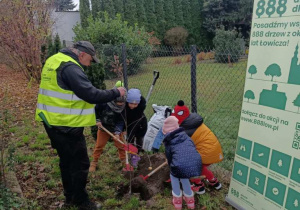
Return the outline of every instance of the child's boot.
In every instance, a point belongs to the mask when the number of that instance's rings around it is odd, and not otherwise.
[[[172,193],[173,197],[172,202],[175,208],[175,209],[180,210],[182,209],[182,193],[181,191],[179,196],[177,195],[172,191]]]
[[[195,205],[194,194],[193,192],[192,195],[187,195],[184,193],[183,199],[184,199],[187,205],[188,209],[195,209]]]
[[[204,182],[202,182],[200,178],[196,178],[194,179],[190,179],[190,180],[192,183],[191,187],[193,192],[197,193],[197,194],[201,195],[205,193],[205,186]]]
[[[95,172],[96,170],[97,165],[97,161],[95,161],[93,160],[90,165],[89,172]]]
[[[209,185],[213,187],[217,190],[221,189],[222,185],[221,184],[215,176],[212,180],[207,180],[209,184]]]

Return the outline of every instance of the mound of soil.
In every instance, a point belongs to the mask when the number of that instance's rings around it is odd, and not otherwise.
[[[145,176],[150,173],[166,161],[165,155],[160,153],[150,155],[144,154],[139,162],[138,167],[134,172],[125,172],[124,175],[129,181],[130,179],[129,185],[119,187],[119,196],[123,196],[129,193],[139,194],[141,199],[145,200],[149,200],[155,194],[163,191],[166,186],[170,184],[165,182],[170,178],[170,171],[168,165],[166,165],[159,170],[148,178],[145,180],[139,175]],[[152,170],[148,169],[152,166]]]

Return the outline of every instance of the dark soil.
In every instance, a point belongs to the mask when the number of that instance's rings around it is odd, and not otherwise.
[[[166,161],[165,155],[161,153],[156,154],[150,155],[144,154],[139,162],[138,167],[134,172],[125,172],[124,177],[130,180],[129,185],[123,186],[119,186],[119,196],[123,196],[129,193],[139,193],[142,200],[148,200],[154,195],[158,193],[163,191],[169,184],[165,182],[170,178],[170,173],[168,165],[165,166],[159,170],[151,176],[145,180],[139,175],[145,176],[148,174]],[[148,169],[152,166],[152,170]]]

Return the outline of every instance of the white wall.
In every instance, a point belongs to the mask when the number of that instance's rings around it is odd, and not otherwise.
[[[59,36],[61,41],[65,40],[67,46],[71,46],[72,44],[73,39],[75,35],[73,31],[73,27],[78,23],[80,23],[80,15],[79,11],[71,11],[61,12],[57,12],[53,11],[51,16],[54,23],[52,31],[53,36],[55,36],[57,32]]]

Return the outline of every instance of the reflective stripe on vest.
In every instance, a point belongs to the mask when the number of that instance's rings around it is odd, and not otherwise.
[[[79,127],[90,126],[95,125],[96,121],[95,113],[94,109],[94,105],[88,103],[76,96],[74,92],[70,90],[63,89],[58,85],[57,80],[57,71],[64,63],[71,62],[79,66],[83,70],[79,63],[69,56],[62,53],[58,53],[48,58],[44,66],[42,71],[40,87],[36,112],[36,117],[35,117],[37,121],[42,121],[38,114],[42,112],[50,125],[58,126]]]
[[[70,94],[57,92],[55,91],[47,90],[40,88],[39,90],[39,94],[40,94],[52,97],[68,100],[78,101],[82,101],[83,100],[79,98],[74,94]]]
[[[70,115],[68,114],[75,115],[85,115],[94,114],[94,108],[86,109],[72,109],[56,107],[38,103],[37,106],[38,109],[47,111],[48,112],[58,113],[63,114]]]

